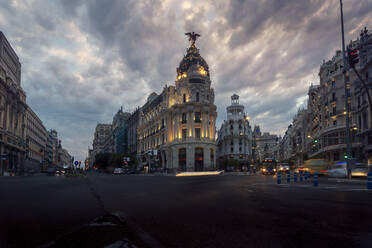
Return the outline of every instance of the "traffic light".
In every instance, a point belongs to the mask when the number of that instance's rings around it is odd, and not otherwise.
[[[348,157],[346,153],[344,155],[345,160],[346,159],[348,158]]]
[[[318,139],[316,139],[315,138],[314,143],[318,143]]]
[[[348,60],[350,68],[355,68],[355,63],[356,65],[359,61],[359,58],[358,49],[355,48],[355,49],[348,48]]]

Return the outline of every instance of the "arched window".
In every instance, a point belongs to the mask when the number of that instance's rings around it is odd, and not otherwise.
[[[183,94],[183,103],[187,102],[186,101],[186,94]]]
[[[199,102],[199,92],[197,92],[196,95],[196,102]]]

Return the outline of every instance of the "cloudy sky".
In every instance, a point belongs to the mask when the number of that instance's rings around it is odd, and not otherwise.
[[[96,122],[110,123],[114,114],[121,106],[130,111],[143,104],[150,92],[160,93],[165,84],[174,84],[176,69],[188,46],[184,32],[194,31],[203,35],[197,42],[197,46],[210,67],[212,83],[215,90],[219,127],[226,115],[225,109],[233,93],[239,94],[253,125],[260,124],[261,130],[279,134],[283,133],[299,107],[305,106],[307,90],[311,83],[317,84],[319,67],[323,59],[330,59],[337,49],[341,49],[339,0],[222,0],[218,1],[138,0],[54,0],[0,0],[0,27],[20,58],[22,65],[22,86],[27,94],[27,102],[43,121],[47,129],[53,128],[58,131],[64,147],[77,158],[84,159],[92,142]],[[372,29],[372,0],[344,0],[344,12],[346,41],[356,38],[364,25]]]

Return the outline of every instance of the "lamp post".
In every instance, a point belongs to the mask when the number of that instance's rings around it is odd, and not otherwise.
[[[349,179],[351,176],[351,167],[349,158],[351,157],[351,152],[350,135],[349,112],[350,112],[348,100],[349,98],[349,92],[347,87],[346,76],[346,62],[345,49],[344,32],[343,13],[343,9],[342,0],[340,0],[340,4],[341,22],[342,42],[343,63],[343,78],[344,82],[345,102],[345,107],[346,113],[345,117],[346,127],[346,151],[347,159],[346,157],[347,169],[347,174]]]

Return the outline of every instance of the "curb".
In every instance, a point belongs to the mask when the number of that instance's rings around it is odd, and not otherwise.
[[[352,180],[346,179],[342,179],[332,178],[328,178],[328,181],[331,182],[343,183],[350,184],[367,184],[367,180],[363,180],[351,179]]]

